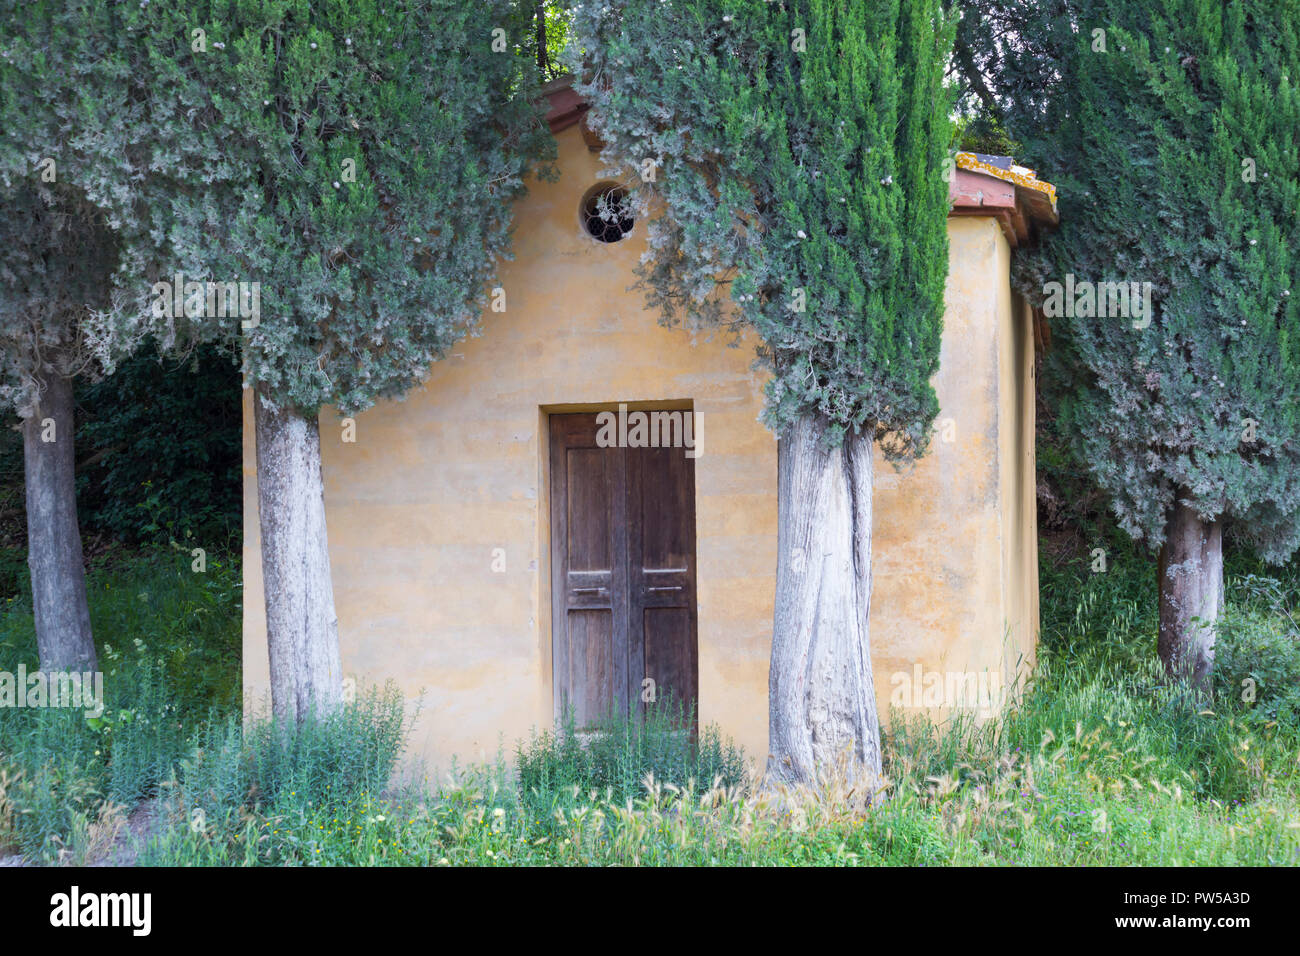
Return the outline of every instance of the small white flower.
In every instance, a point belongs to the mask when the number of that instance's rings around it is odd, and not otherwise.
[[[314,50],[317,49],[317,45],[315,42],[311,42],[313,43],[310,43],[310,48]]]
[[[341,188],[339,182],[335,180],[332,184],[333,188],[337,189]]]
[[[797,230],[797,237],[801,240],[806,239],[807,237],[806,233],[802,230]]]

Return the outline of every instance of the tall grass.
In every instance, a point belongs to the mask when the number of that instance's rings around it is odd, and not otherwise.
[[[167,784],[167,795],[162,810],[168,826],[146,849],[144,862],[227,865],[238,862],[284,862],[278,854],[262,860],[258,854],[263,847],[276,851],[278,842],[263,839],[282,832],[270,822],[286,818],[301,821],[313,815],[346,813],[359,802],[379,799],[396,767],[409,726],[401,696],[391,684],[383,689],[367,689],[336,712],[288,724],[267,716],[244,725],[235,717],[206,726]]]
[[[0,773],[8,774],[9,847],[33,859],[51,861],[76,851],[77,834],[87,837],[104,813],[157,793],[179,759],[190,750],[192,735],[212,717],[239,712],[240,580],[238,564],[219,555],[209,556],[205,573],[193,572],[189,554],[169,551],[135,556],[92,568],[88,578],[89,605],[104,684],[104,714],[92,720],[83,710],[0,708]],[[15,672],[20,664],[33,672],[39,665],[29,597],[13,596],[0,614],[0,670]]]
[[[717,779],[727,786],[743,785],[748,776],[743,753],[714,726],[705,726],[697,735],[691,730],[695,725],[694,709],[664,697],[642,716],[631,713],[609,713],[580,732],[570,711],[554,730],[534,731],[528,742],[520,742],[515,752],[519,787],[525,801],[541,800],[549,809],[553,797],[573,790],[605,792],[618,803],[642,793],[647,774],[676,785],[709,786]]]
[[[1043,569],[1043,631],[1035,673],[1022,696],[994,721],[893,719],[884,735],[884,790],[867,794],[834,771],[816,789],[773,786],[713,727],[683,733],[695,720],[666,704],[641,717],[618,715],[580,731],[569,719],[519,742],[512,761],[462,769],[436,784],[393,785],[409,725],[403,700],[392,688],[368,692],[336,714],[289,728],[265,718],[245,723],[229,704],[237,668],[221,677],[222,646],[238,649],[237,613],[222,633],[203,632],[223,599],[220,580],[187,578],[166,564],[115,571],[93,592],[111,698],[103,721],[93,728],[79,712],[0,712],[0,852],[16,849],[36,859],[84,860],[119,835],[123,807],[156,796],[156,828],[141,845],[140,862],[175,865],[1153,865],[1300,864],[1300,733],[1295,708],[1300,662],[1296,580],[1289,570],[1266,577],[1256,566],[1234,567],[1220,636],[1220,668],[1211,700],[1167,683],[1155,654],[1154,571],[1127,557],[1092,575],[1085,564]],[[0,653],[34,655],[21,608],[0,616]],[[199,629],[197,638],[152,616],[154,597]],[[192,651],[210,691],[179,667],[191,640],[212,644]]]

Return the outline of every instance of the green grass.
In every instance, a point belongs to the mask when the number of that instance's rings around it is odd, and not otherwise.
[[[88,579],[91,620],[104,678],[105,713],[92,724],[83,710],[0,708],[0,853],[15,851],[37,860],[52,861],[61,854],[84,855],[76,840],[95,840],[95,824],[157,792],[177,761],[192,749],[194,735],[212,719],[240,711],[240,574],[237,562],[209,555],[205,573],[192,572],[189,553],[166,551],[116,559],[111,565],[93,568]],[[21,662],[30,672],[39,666],[29,597],[9,597],[0,616],[0,670],[14,671]]]
[[[237,666],[222,658],[238,651],[237,592],[221,574],[200,582],[163,558],[96,576],[93,594],[97,631],[118,656],[117,705],[134,715],[96,733],[73,715],[0,715],[0,835],[35,859],[84,858],[112,832],[114,805],[157,794],[159,826],[143,841],[139,863],[172,865],[1293,865],[1300,862],[1300,735],[1295,706],[1300,665],[1296,578],[1292,570],[1261,578],[1259,567],[1231,564],[1215,697],[1208,701],[1165,683],[1155,656],[1155,572],[1136,554],[1095,575],[1085,565],[1043,569],[1043,636],[1036,673],[1016,708],[986,724],[894,725],[885,740],[886,790],[874,800],[832,775],[819,793],[760,787],[745,770],[743,756],[709,726],[695,740],[672,731],[672,719],[610,720],[583,746],[569,727],[538,731],[492,765],[456,769],[446,781],[395,784],[410,715],[394,690],[370,691],[329,719],[309,721],[294,735],[264,719],[242,726],[235,713]],[[0,652],[30,647],[30,620],[17,605],[0,619]],[[153,745],[136,728],[175,719]],[[156,614],[140,591],[167,605]],[[233,621],[217,627],[222,607]]]

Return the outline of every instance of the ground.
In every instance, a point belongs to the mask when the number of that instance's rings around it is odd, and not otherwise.
[[[289,738],[262,721],[243,728],[238,720],[238,567],[220,560],[208,577],[195,576],[180,553],[145,554],[92,573],[91,594],[97,640],[122,693],[109,704],[110,729],[92,730],[81,716],[12,711],[0,717],[0,852],[3,865],[65,861],[104,865],[158,864],[499,865],[562,864],[826,864],[1271,865],[1300,863],[1299,643],[1293,622],[1297,577],[1287,568],[1267,578],[1239,560],[1231,571],[1215,699],[1205,700],[1163,683],[1154,650],[1154,575],[1140,551],[1114,559],[1104,575],[1044,547],[1042,661],[1018,708],[985,725],[897,728],[885,740],[885,782],[877,795],[849,791],[832,779],[819,795],[758,786],[748,757],[706,732],[695,750],[665,728],[612,725],[597,746],[577,747],[546,728],[504,750],[494,765],[455,768],[453,777],[423,778],[401,759],[406,705],[393,690],[372,689],[336,719]],[[17,597],[0,617],[0,654],[33,659],[30,613]],[[1238,700],[1241,674],[1254,675],[1259,691],[1253,701]]]

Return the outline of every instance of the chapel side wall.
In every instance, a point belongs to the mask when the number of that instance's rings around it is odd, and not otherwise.
[[[948,220],[950,248],[940,366],[934,382],[940,405],[935,434],[928,455],[898,470],[876,453],[871,640],[877,703],[883,719],[895,705],[905,717],[917,714],[925,701],[926,679],[936,673],[946,686],[949,674],[977,674],[1001,668],[1001,637],[1004,612],[1002,523],[1005,510],[999,464],[1005,437],[1000,434],[1001,402],[1005,387],[1000,329],[1007,325],[1009,248],[996,220],[984,217],[955,217]],[[941,719],[946,711],[926,708],[929,717]]]

